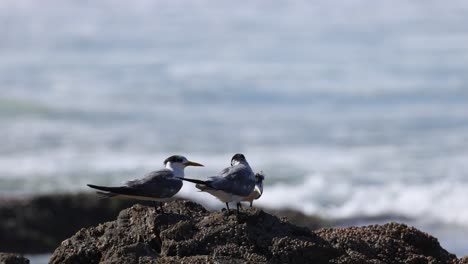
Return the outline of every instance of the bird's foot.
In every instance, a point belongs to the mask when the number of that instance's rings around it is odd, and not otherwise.
[[[229,217],[231,214],[230,210],[228,210],[225,208],[224,207],[221,211],[221,213],[222,211],[225,217]]]
[[[154,202],[154,205],[155,213],[162,214],[164,214],[164,210],[163,205],[165,205],[161,202],[157,203],[159,202]]]
[[[225,205],[226,203],[226,208],[223,208],[223,210],[226,210],[227,214],[228,217],[230,214],[230,210],[229,205],[226,201]]]

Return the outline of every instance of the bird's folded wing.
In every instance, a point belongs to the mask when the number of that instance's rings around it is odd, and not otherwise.
[[[215,177],[217,178],[212,178],[212,182],[211,184],[215,189],[224,191],[235,195],[244,196],[248,196],[251,192],[253,188],[254,183],[250,181],[242,180],[234,180],[230,178],[222,177]]]
[[[140,180],[131,181],[127,183],[127,187],[138,191],[143,196],[148,196],[162,198],[166,198],[171,197],[179,191],[183,184],[181,180],[177,178],[173,177],[172,171],[164,169],[164,170],[155,171],[148,173],[145,177]]]

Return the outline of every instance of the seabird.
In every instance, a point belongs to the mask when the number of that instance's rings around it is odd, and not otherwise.
[[[233,202],[238,203],[251,194],[255,186],[255,176],[248,162],[243,154],[235,154],[231,160],[231,166],[224,169],[216,176],[209,177],[209,180],[203,181],[194,179],[182,178],[180,179],[195,183],[197,187],[200,191],[207,192],[214,196],[226,204],[227,211],[229,215],[229,202]],[[237,208],[237,212],[239,212],[239,208]]]
[[[184,176],[184,169],[188,166],[203,166],[202,164],[190,161],[185,157],[178,155],[174,155],[167,158],[164,162],[165,168],[147,173],[143,178],[127,181],[123,186],[113,187],[100,186],[88,184],[89,187],[99,190],[98,193],[105,197],[122,197],[140,200],[147,200],[155,202],[159,202],[160,208],[162,211],[162,203],[168,200],[179,192],[183,184],[182,179]]]
[[[263,193],[263,181],[265,177],[265,176],[262,170],[261,172],[259,172],[255,173],[255,179],[256,181],[254,189],[250,194],[250,195],[246,197],[241,201],[246,201],[250,202],[250,207],[252,207],[253,203],[253,201],[259,199]],[[238,205],[242,208],[242,205],[239,203]]]

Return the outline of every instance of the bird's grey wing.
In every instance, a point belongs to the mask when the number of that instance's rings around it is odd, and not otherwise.
[[[223,176],[228,175],[230,171],[234,168],[232,165],[231,167],[227,167],[222,170],[218,173],[218,176]]]
[[[144,178],[137,180],[128,181],[126,184],[127,187],[138,191],[141,196],[147,196],[159,198],[167,198],[171,197],[177,193],[181,188],[183,184],[181,180],[177,178],[173,177],[172,171],[165,169],[161,170],[155,171],[146,174]]]
[[[235,195],[244,196],[248,196],[255,186],[255,182],[252,177],[253,173],[249,167],[242,165],[237,165],[228,168],[222,171],[223,173],[216,177],[211,177],[210,180],[212,181],[211,185],[216,189],[225,191],[231,193]]]
[[[239,164],[234,166],[228,167],[221,171],[221,172],[217,175],[222,177],[227,178],[234,180],[238,178],[247,178],[252,179],[254,178],[254,174],[251,168],[250,167],[243,164]]]

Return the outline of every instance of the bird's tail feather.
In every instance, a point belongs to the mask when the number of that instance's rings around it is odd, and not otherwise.
[[[200,190],[200,191],[204,191],[208,189],[213,189],[213,187],[211,185],[211,181],[204,181],[195,179],[185,178],[181,178],[179,179],[187,181],[197,184],[194,186]]]
[[[213,188],[207,185],[203,184],[196,184],[195,187],[199,189],[201,191],[205,191],[209,189],[213,189]]]
[[[185,178],[179,178],[179,179],[187,181],[194,183],[198,184],[196,185],[201,184],[205,185],[207,184],[206,181],[199,180],[195,179]]]
[[[100,191],[100,192],[97,193],[101,194],[106,193],[106,196],[110,196],[108,197],[119,195],[119,194],[126,195],[138,195],[138,194],[137,190],[127,187],[124,186],[120,187],[112,187],[100,186],[89,184],[86,185],[90,187],[91,188],[96,189]]]
[[[119,187],[111,187],[101,186],[89,184],[87,184],[88,187],[102,191],[107,192],[111,192],[118,188]]]

